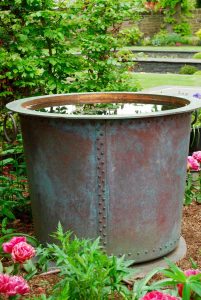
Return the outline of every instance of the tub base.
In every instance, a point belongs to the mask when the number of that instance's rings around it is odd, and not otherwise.
[[[165,262],[164,257],[168,258],[170,260],[175,263],[184,258],[186,254],[187,250],[187,246],[184,238],[182,237],[181,236],[178,245],[175,250],[165,256],[154,260],[149,262],[144,263],[134,264],[133,267],[138,270],[137,271],[133,278],[132,277],[133,280],[137,278],[143,278],[144,276],[155,268],[159,267],[163,267],[165,268],[167,267],[167,263]]]

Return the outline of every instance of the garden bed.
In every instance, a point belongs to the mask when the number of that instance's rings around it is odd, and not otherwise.
[[[179,267],[184,270],[189,269],[191,265],[190,259],[193,259],[197,264],[199,269],[201,266],[201,229],[200,231],[201,223],[201,204],[194,202],[188,206],[184,206],[183,211],[182,235],[186,241],[187,245],[187,254],[185,258],[178,262]],[[31,290],[30,298],[33,299],[32,296],[42,294],[44,293],[48,295],[51,293],[51,290],[58,281],[59,277],[57,273],[55,274],[37,275],[30,280],[29,283]],[[33,225],[28,215],[24,214],[21,218],[16,220],[11,224],[14,229],[18,232],[29,233],[27,234],[33,235]],[[23,296],[22,299],[27,299],[29,296]]]

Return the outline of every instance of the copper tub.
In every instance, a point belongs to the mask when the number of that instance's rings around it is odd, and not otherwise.
[[[108,254],[120,255],[124,254],[138,262],[145,262],[168,254],[177,247],[181,231],[182,208],[184,195],[186,172],[186,163],[189,145],[191,117],[191,112],[201,106],[199,101],[170,96],[131,93],[111,93],[66,94],[36,97],[15,101],[6,105],[9,109],[19,113],[20,117],[28,170],[35,234],[42,243],[50,240],[49,234],[55,230],[59,221],[63,224],[65,230],[71,230],[79,237],[95,238],[99,236]],[[115,115],[72,115],[35,111],[46,107],[73,104],[84,104],[88,103],[141,103],[159,105],[171,105],[176,108],[156,112],[136,114],[131,113]]]

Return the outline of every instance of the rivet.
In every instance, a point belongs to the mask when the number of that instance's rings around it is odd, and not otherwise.
[[[100,210],[99,212],[100,216],[102,213]]]
[[[162,248],[162,247],[160,247],[159,249],[161,252]]]
[[[128,256],[131,256],[133,254],[129,253],[128,252]]]
[[[100,147],[97,147],[97,150],[100,150]]]
[[[101,161],[101,164],[104,165],[104,161]]]
[[[102,183],[105,183],[105,180],[103,178]]]
[[[102,150],[101,155],[104,155],[104,152]]]
[[[104,228],[106,228],[106,225],[103,225]]]
[[[103,136],[103,133],[101,131],[100,136]]]
[[[97,157],[98,160],[100,160],[100,157]]]
[[[100,220],[99,219],[99,223],[102,223],[104,221]]]
[[[103,175],[105,172],[103,169],[102,171]]]
[[[102,147],[104,144],[103,142],[100,143]]]
[[[105,242],[102,244],[107,245],[107,243]]]
[[[99,232],[102,232],[102,228],[101,229],[100,227]]]
[[[102,202],[99,202],[100,207],[102,204]]]
[[[103,236],[107,236],[106,233],[103,233]]]
[[[99,187],[101,187],[101,184],[98,184]]]
[[[106,216],[103,216],[104,219],[106,219]]]
[[[157,250],[154,249],[151,251],[155,252]]]
[[[103,209],[104,210],[107,208],[104,206]]]
[[[140,255],[140,252],[137,252],[137,255]]]

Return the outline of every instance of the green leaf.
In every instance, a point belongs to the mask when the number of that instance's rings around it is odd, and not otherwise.
[[[0,273],[3,273],[3,265],[1,261],[0,262]]]
[[[14,270],[14,265],[12,265],[4,268],[7,275],[8,274],[12,274]]]
[[[186,282],[183,287],[182,298],[184,300],[190,300],[191,291],[189,283]]]
[[[201,297],[201,283],[199,282],[190,282],[190,287],[195,293]]]

